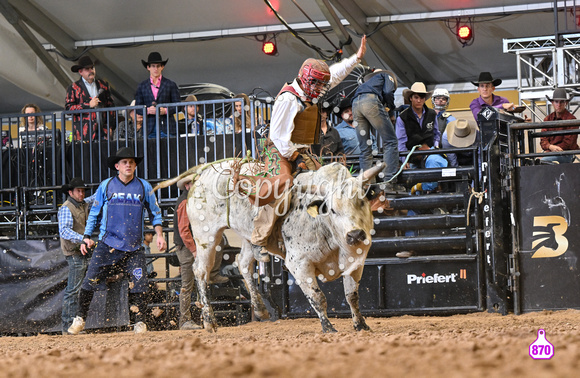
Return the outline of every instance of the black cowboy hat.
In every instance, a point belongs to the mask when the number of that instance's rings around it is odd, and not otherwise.
[[[78,60],[78,64],[76,64],[71,67],[71,71],[76,73],[77,72],[82,68],[87,68],[94,67],[95,63],[92,60],[90,56],[83,56]]]
[[[553,93],[553,97],[551,99],[550,97],[546,95],[546,98],[551,102],[555,101],[553,100],[570,101],[572,97],[569,97],[568,92],[563,88],[556,88]]]
[[[123,147],[118,150],[114,156],[108,157],[107,162],[108,167],[115,170],[115,165],[119,160],[131,158],[135,160],[136,164],[139,164],[143,159],[143,157],[137,157],[132,148],[128,147]]]
[[[481,83],[490,83],[494,86],[498,86],[502,83],[502,79],[493,79],[493,78],[490,72],[481,72],[479,76],[479,77],[478,81],[472,81],[471,83],[476,86],[477,86]]]
[[[81,188],[85,189],[89,187],[85,184],[85,183],[82,178],[78,177],[75,177],[67,184],[62,185],[62,191],[67,192],[76,188]]]
[[[341,115],[342,115],[343,111],[344,111],[350,107],[352,107],[351,100],[352,99],[347,98],[343,98],[345,99],[342,99],[338,106],[339,110],[338,114]]]
[[[161,54],[158,52],[151,52],[148,57],[147,61],[142,60],[142,65],[146,68],[151,64],[155,63],[159,63],[165,66],[168,60],[163,60]]]

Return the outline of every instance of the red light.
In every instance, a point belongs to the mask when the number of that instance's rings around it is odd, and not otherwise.
[[[466,25],[461,25],[457,30],[457,34],[460,39],[466,41],[471,39],[472,37],[472,31],[470,27]]]
[[[262,50],[266,55],[275,55],[277,52],[277,48],[275,43],[271,41],[269,41],[263,43]]]

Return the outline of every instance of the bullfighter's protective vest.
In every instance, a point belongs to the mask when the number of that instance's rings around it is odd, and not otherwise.
[[[318,105],[307,102],[301,100],[299,95],[291,85],[285,85],[280,92],[279,95],[286,92],[292,93],[294,95],[301,101],[304,107],[304,110],[296,115],[294,119],[294,129],[291,136],[291,141],[296,144],[304,144],[308,145],[313,144],[317,144],[319,141],[321,122],[320,121],[320,114]]]
[[[68,198],[63,204],[63,206],[67,206],[70,211],[72,216],[73,222],[72,230],[82,235],[84,234],[85,227],[88,216],[90,209],[90,205],[84,201],[77,206],[70,201]],[[65,256],[69,256],[80,253],[79,244],[74,243],[66,239],[60,238],[61,249]]]

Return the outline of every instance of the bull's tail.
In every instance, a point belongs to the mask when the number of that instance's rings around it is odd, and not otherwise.
[[[250,150],[247,154],[243,159],[237,158],[227,158],[219,160],[213,162],[195,166],[182,173],[178,176],[164,181],[157,184],[151,191],[154,192],[160,189],[166,188],[176,183],[183,178],[190,176],[193,182],[205,169],[213,166],[215,164],[220,164],[227,161],[234,161],[239,164],[244,164],[255,160],[251,158]]]
[[[192,175],[192,180],[209,164],[204,164],[192,167],[178,176],[161,182],[156,185],[152,190],[152,193],[160,189],[166,188],[176,183],[183,178],[187,176]]]

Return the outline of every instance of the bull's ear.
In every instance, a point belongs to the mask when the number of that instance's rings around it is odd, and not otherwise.
[[[321,200],[315,200],[308,204],[307,209],[307,213],[314,218],[315,218],[319,215],[326,215],[328,211],[328,209],[325,201]]]

